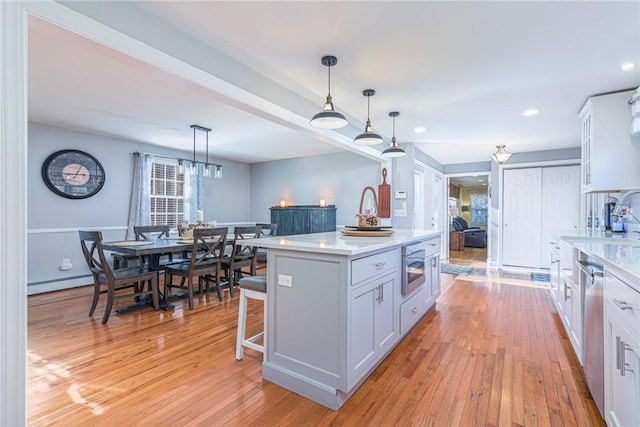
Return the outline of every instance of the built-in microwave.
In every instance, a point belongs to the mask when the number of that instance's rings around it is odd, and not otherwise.
[[[423,243],[418,243],[416,244],[403,247],[402,257],[403,265],[402,296],[407,295],[424,283],[425,283],[425,258],[426,252]]]

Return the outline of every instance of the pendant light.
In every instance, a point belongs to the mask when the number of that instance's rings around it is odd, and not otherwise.
[[[384,142],[383,138],[378,134],[373,131],[369,117],[370,113],[370,97],[375,95],[375,90],[371,89],[365,89],[362,94],[367,97],[367,119],[365,128],[364,132],[360,134],[354,138],[354,143],[358,145],[376,145]]]
[[[495,147],[499,150],[491,156],[492,159],[498,163],[502,164],[503,163],[507,161],[512,155],[512,153],[507,152],[505,149],[505,145],[498,145]]]
[[[393,124],[392,139],[390,143],[388,148],[383,151],[381,155],[384,157],[401,157],[407,155],[404,149],[398,146],[395,136],[395,117],[399,116],[399,112],[390,112],[389,115],[393,120]]]
[[[335,111],[330,92],[330,68],[337,64],[337,58],[334,56],[324,56],[321,61],[323,65],[328,66],[328,94],[322,111],[313,116],[310,122],[311,125],[318,128],[329,129],[334,129],[341,128],[347,125],[349,123],[343,115]]]

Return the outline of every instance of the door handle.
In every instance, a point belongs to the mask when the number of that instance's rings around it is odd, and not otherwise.
[[[633,306],[629,305],[628,303],[624,301],[620,301],[616,299],[613,299],[612,302],[619,308],[624,311],[625,310],[633,310]]]

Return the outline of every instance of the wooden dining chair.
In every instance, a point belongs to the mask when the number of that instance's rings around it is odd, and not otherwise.
[[[245,274],[251,276],[256,276],[257,254],[257,246],[243,244],[243,240],[248,239],[259,238],[261,234],[261,228],[257,226],[250,226],[248,227],[240,226],[234,228],[234,237],[232,249],[229,255],[225,255],[222,260],[222,268],[225,273],[225,279],[229,285],[230,296],[234,297],[234,286],[238,285],[239,279]]]
[[[274,223],[273,224],[267,223],[258,223],[255,225],[261,228],[261,237],[267,237],[276,236],[278,224]],[[267,249],[259,247],[256,252],[257,270],[260,271],[266,269],[267,257]]]
[[[199,291],[202,292],[205,281],[214,280],[216,286],[219,299],[222,300],[219,275],[221,271],[221,263],[225,248],[228,228],[224,227],[218,228],[197,228],[193,230],[193,238],[194,240],[190,260],[178,263],[165,265],[165,276],[164,293],[167,298],[171,293],[173,288],[187,289],[189,309],[193,310],[193,301],[194,289],[193,282],[195,278],[198,278]],[[181,284],[177,285],[173,283],[173,276],[181,277]]]
[[[135,240],[148,240],[162,238],[168,238],[170,233],[170,225],[146,225],[144,226],[134,226],[133,231],[134,229]],[[169,251],[167,254],[163,254],[160,260],[160,266],[163,270],[164,265],[176,262],[181,262],[186,260],[186,255],[179,256]],[[141,260],[142,263],[149,263],[148,256],[143,256]]]
[[[89,315],[92,316],[97,305],[100,294],[107,293],[107,299],[102,324],[106,324],[109,318],[115,300],[125,298],[139,298],[147,296],[151,296],[154,308],[158,310],[159,306],[158,283],[157,272],[148,270],[142,267],[136,267],[114,270],[110,268],[102,246],[102,233],[98,231],[86,231],[80,230],[79,235],[82,251],[86,262],[92,273],[94,284],[94,293]],[[116,294],[116,292],[128,288],[133,288],[133,294]],[[145,292],[145,283],[149,284]]]

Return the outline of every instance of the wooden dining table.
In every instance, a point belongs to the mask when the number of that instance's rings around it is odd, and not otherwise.
[[[103,242],[103,249],[140,257],[145,256],[149,260],[148,269],[152,271],[158,271],[160,268],[160,260],[163,255],[192,251],[193,245],[193,239],[185,239],[171,238],[167,239],[159,238],[154,240]],[[136,309],[146,307],[151,305],[151,299],[145,297],[134,304],[123,307],[116,310],[117,313],[124,313]],[[161,291],[159,297],[159,308],[163,310],[172,310],[176,307],[168,302]]]
[[[182,239],[177,237],[173,238],[160,238],[153,240],[103,242],[103,249],[140,257],[145,256],[149,261],[148,268],[152,271],[158,271],[160,268],[160,260],[162,256],[167,254],[189,252],[193,249],[193,238]],[[115,311],[119,314],[140,308],[151,306],[151,298],[145,297],[133,304],[120,308]],[[159,308],[163,310],[174,310],[174,305],[169,303],[161,291],[159,297]],[[226,240],[227,244],[233,244],[234,238],[234,234],[229,234]],[[175,295],[176,298],[182,295]],[[130,245],[125,244],[130,242]]]

